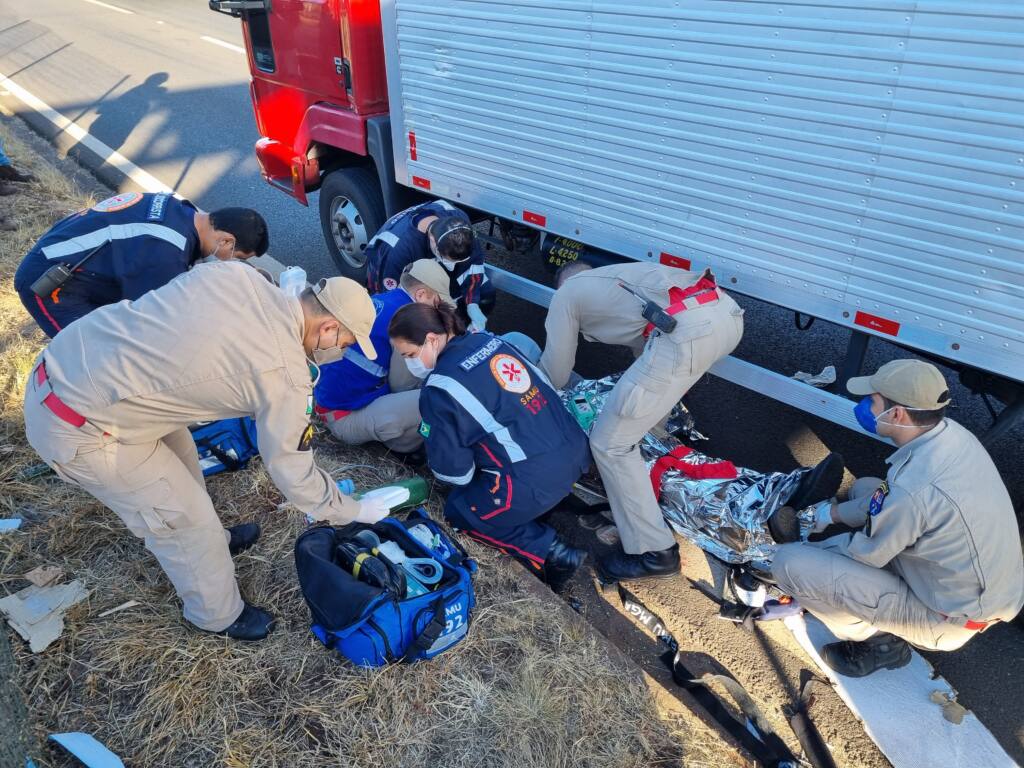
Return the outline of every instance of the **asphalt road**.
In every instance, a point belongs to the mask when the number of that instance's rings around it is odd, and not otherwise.
[[[261,181],[251,148],[257,136],[252,114],[245,57],[232,47],[242,46],[239,22],[207,10],[205,0],[117,0],[107,4],[93,0],[0,0],[0,72],[203,208],[242,204],[259,209],[270,223],[272,254],[281,262],[304,266],[312,279],[335,271],[321,239],[315,194],[308,209]],[[701,430],[712,436],[710,449],[741,464],[760,469],[787,469],[819,460],[829,449],[842,452],[852,475],[880,474],[886,447],[710,376],[693,390],[691,404]],[[1024,709],[1017,694],[1024,689],[1024,632],[1019,621],[985,632],[957,654],[931,654],[930,659],[962,694],[961,701],[976,711],[1018,761],[1024,761]],[[791,313],[740,297],[747,310],[747,332],[737,355],[781,372],[814,371],[842,361],[846,334],[820,320],[807,332],[796,331]],[[1019,428],[994,445],[992,453],[1013,496],[1019,516],[1024,509],[1024,465],[1020,457],[1024,429]],[[520,329],[543,338],[543,315],[537,308],[503,296],[491,325],[495,330]],[[623,368],[629,361],[623,352],[584,345],[579,368],[587,376]],[[980,400],[956,385],[954,417],[978,433],[987,428],[988,416]],[[871,367],[902,353],[884,342],[873,340],[866,364]],[[539,271],[535,265],[511,265],[506,254],[494,254],[494,260],[522,271]],[[0,102],[15,112],[26,110],[20,102],[0,92]]]

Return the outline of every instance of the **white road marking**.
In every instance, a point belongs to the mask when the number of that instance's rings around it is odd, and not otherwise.
[[[177,195],[175,191],[116,151],[109,147],[94,136],[4,75],[0,72],[0,87],[11,94],[28,107],[42,115],[61,131],[81,143],[144,190],[148,192],[168,192]],[[266,269],[276,276],[284,269],[284,265],[274,259],[268,253],[263,256],[251,259],[249,263]]]
[[[123,14],[134,15],[134,11],[106,3],[99,0],[83,0],[86,2]]]
[[[20,86],[0,72],[0,85],[27,106],[44,116],[60,130],[82,144],[130,179],[147,192],[174,192],[171,188],[136,165],[118,152],[107,146],[78,125]]]
[[[210,43],[224,48],[240,54],[245,54],[245,48],[220,40],[216,38],[204,35],[200,37],[200,39]]]

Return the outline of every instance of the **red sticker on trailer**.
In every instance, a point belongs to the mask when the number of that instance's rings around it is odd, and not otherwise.
[[[416,176],[412,176],[412,183],[416,186],[425,189],[429,190],[431,187],[431,182],[427,179],[420,177]]]
[[[680,268],[686,270],[690,270],[691,266],[691,261],[688,259],[670,254],[666,252],[660,252],[660,263],[668,266]]]
[[[546,216],[524,210],[522,214],[522,217],[525,222],[542,227],[546,226]]]
[[[408,134],[409,143],[410,159],[414,161],[418,159],[415,133],[411,130]]]
[[[900,323],[884,318],[858,311],[855,316],[855,324],[893,336],[897,336],[900,328]]]

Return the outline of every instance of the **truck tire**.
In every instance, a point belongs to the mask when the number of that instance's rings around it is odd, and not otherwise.
[[[319,192],[319,209],[323,234],[331,256],[341,274],[365,285],[366,279],[366,249],[369,241],[386,221],[384,205],[378,177],[372,169],[357,166],[338,169],[326,174]]]

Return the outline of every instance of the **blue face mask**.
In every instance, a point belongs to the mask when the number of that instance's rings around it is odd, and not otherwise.
[[[873,434],[877,434],[877,419],[871,410],[872,404],[872,396],[866,396],[854,407],[854,414],[859,425],[868,432]]]

